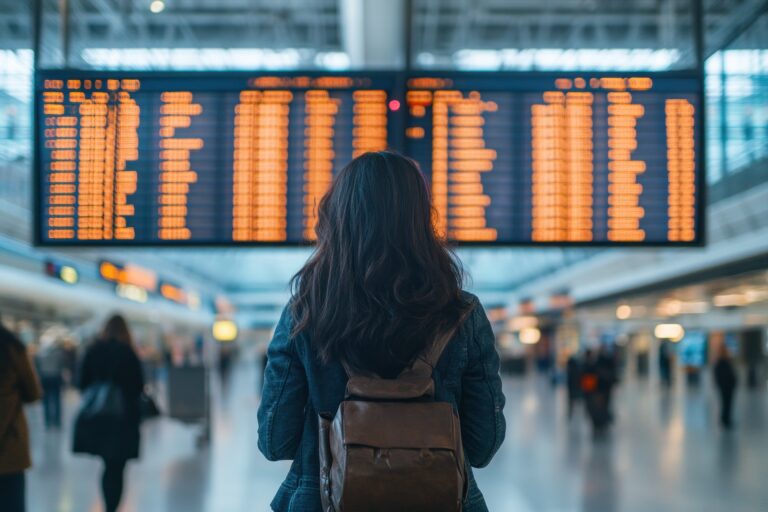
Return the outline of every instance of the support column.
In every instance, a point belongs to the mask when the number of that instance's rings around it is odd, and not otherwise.
[[[345,51],[349,56],[351,68],[356,69],[366,68],[373,69],[403,69],[406,65],[406,38],[405,25],[407,0],[339,0],[342,32],[342,44]]]

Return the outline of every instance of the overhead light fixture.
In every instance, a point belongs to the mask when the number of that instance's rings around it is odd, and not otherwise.
[[[426,52],[422,52],[417,55],[416,60],[419,65],[425,67],[429,67],[434,65],[436,60],[434,54]]]
[[[709,310],[709,306],[708,302],[704,301],[691,301],[689,302],[683,302],[681,306],[681,313],[686,314],[699,314],[707,312]]]
[[[458,69],[467,70],[496,70],[501,67],[502,61],[500,52],[493,50],[484,50],[464,49],[456,52],[453,56],[454,63]]]
[[[674,316],[680,314],[682,309],[682,301],[675,299],[663,299],[659,304],[657,308],[658,313],[663,316]]]
[[[163,0],[153,0],[150,4],[149,8],[152,13],[157,14],[161,12],[165,9],[165,4]]]
[[[748,288],[744,293],[745,298],[748,303],[762,302],[768,299],[768,289],[764,288]]]
[[[115,290],[117,295],[121,297],[135,302],[144,303],[148,302],[148,295],[147,291],[137,286],[130,284],[118,284]]]
[[[520,342],[526,345],[531,345],[535,344],[539,342],[541,338],[541,332],[538,328],[532,327],[522,329],[519,333]]]
[[[237,338],[238,332],[237,324],[231,320],[216,320],[213,325],[212,330],[212,334],[215,339],[220,342],[232,342]]]
[[[707,312],[709,308],[708,302],[704,301],[683,301],[676,299],[665,299],[659,303],[657,310],[660,315],[665,316],[672,316],[690,314],[699,314]]]
[[[91,66],[108,69],[141,70],[153,67],[186,70],[240,70],[297,69],[302,62],[302,49],[292,48],[279,49],[263,48],[153,48],[143,47],[141,48],[84,48],[81,53],[82,59]]]
[[[715,306],[720,307],[738,307],[746,305],[748,302],[747,298],[744,294],[738,293],[727,293],[713,296],[713,302]]]
[[[499,50],[477,49],[462,49],[451,55],[455,65],[460,69],[487,70],[546,70],[569,71],[584,70],[595,71],[600,70],[627,71],[632,70],[659,71],[668,69],[681,59],[681,52],[676,49],[656,49],[644,48],[631,49],[614,48],[592,49],[554,48],[524,49],[508,48]],[[419,54],[416,61],[422,66],[429,66],[434,59],[425,54]]]
[[[331,70],[346,70],[350,68],[351,60],[348,54],[344,52],[318,52],[314,58],[315,65],[320,68]]]
[[[59,272],[59,276],[61,280],[69,284],[75,284],[79,281],[79,276],[77,270],[73,267],[65,265],[61,267]]]
[[[620,304],[616,309],[616,315],[617,319],[621,320],[625,320],[630,318],[632,314],[632,309],[630,305],[626,304]]]
[[[685,331],[682,325],[678,324],[657,324],[654,330],[654,334],[656,338],[669,340],[673,342],[679,342],[685,335]]]

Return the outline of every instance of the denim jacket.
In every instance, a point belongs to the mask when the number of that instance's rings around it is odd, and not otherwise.
[[[335,413],[345,396],[347,376],[340,362],[324,364],[319,361],[308,337],[302,334],[294,338],[290,334],[293,322],[289,306],[283,312],[269,347],[262,399],[258,413],[258,447],[268,460],[293,460],[289,473],[271,503],[272,510],[279,512],[322,512],[319,487],[318,412]],[[452,403],[459,413],[469,482],[467,497],[463,506],[464,512],[479,512],[488,510],[472,474],[471,467],[481,468],[489,463],[504,439],[506,426],[503,414],[504,399],[499,374],[499,359],[495,349],[495,338],[484,310],[475,296],[467,294],[475,308],[446,347],[435,369],[436,400]]]

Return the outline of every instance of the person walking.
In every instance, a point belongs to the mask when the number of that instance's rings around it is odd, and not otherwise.
[[[575,406],[582,397],[581,383],[582,365],[577,353],[573,353],[568,358],[566,365],[566,377],[567,399],[567,416],[569,419],[572,417]]]
[[[59,428],[61,424],[61,409],[63,378],[65,363],[65,355],[63,349],[52,336],[43,340],[41,349],[36,355],[36,363],[43,390],[43,405],[45,424],[47,428]]]
[[[719,394],[721,407],[720,422],[722,426],[726,429],[732,428],[732,412],[734,395],[737,387],[737,377],[733,362],[727,347],[723,342],[719,349],[718,356],[714,366],[714,377],[716,386]]]
[[[598,378],[598,387],[602,395],[604,401],[605,415],[606,413],[608,424],[612,422],[614,418],[612,404],[613,389],[618,381],[616,360],[615,354],[604,345],[599,348],[596,362],[596,366]]]
[[[667,389],[671,388],[673,379],[672,357],[669,342],[665,341],[661,341],[659,347],[658,356],[659,370],[661,382],[664,388]]]
[[[23,405],[40,399],[42,392],[38,379],[22,342],[12,333],[0,324],[0,509],[4,512],[22,512],[26,511],[25,486],[25,471],[31,467],[31,460],[28,425],[23,410]]]
[[[597,362],[597,356],[594,350],[588,348],[584,354],[584,358],[581,375],[581,387],[587,412],[593,426],[593,432],[596,437],[602,435],[606,430],[610,421],[606,405],[607,405],[605,390],[605,385],[601,384],[600,373],[600,369]]]
[[[87,421],[79,415],[75,427],[73,452],[99,456],[103,461],[104,465],[101,483],[106,512],[114,512],[118,509],[123,493],[125,468],[128,461],[139,458],[140,446],[140,399],[144,386],[144,378],[140,361],[136,353],[128,324],[122,316],[114,315],[107,321],[100,336],[87,350],[80,370],[78,387],[86,398],[92,386],[111,385],[119,391],[121,397],[110,407],[121,410],[117,417],[98,421]]]
[[[487,466],[505,438],[504,403],[494,333],[478,298],[461,290],[463,276],[459,265],[436,232],[427,183],[413,161],[391,152],[364,153],[340,171],[319,204],[316,250],[292,281],[292,298],[283,312],[269,346],[263,394],[258,413],[258,447],[269,460],[294,460],[289,473],[270,505],[273,511],[323,512],[341,499],[343,509],[372,512],[398,510],[483,512],[488,509],[470,468]],[[345,476],[335,470],[342,462],[328,452],[345,447],[361,455],[348,457]],[[331,434],[328,421],[332,414],[350,428]],[[345,443],[331,443],[328,436],[350,436]],[[415,398],[407,403],[397,402],[404,394]],[[463,457],[454,445],[458,439],[463,445]],[[381,448],[370,448],[373,458],[361,454],[375,444]],[[441,416],[430,416],[426,411],[441,410]],[[353,437],[369,444],[355,445]],[[404,406],[413,414],[400,414]],[[438,473],[441,466],[450,473]]]

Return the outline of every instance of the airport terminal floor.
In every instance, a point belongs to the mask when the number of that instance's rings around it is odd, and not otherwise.
[[[689,388],[680,380],[670,391],[652,383],[634,380],[620,384],[615,394],[616,416],[614,428],[605,436],[595,440],[583,410],[576,410],[570,422],[567,418],[565,392],[542,376],[505,378],[507,438],[498,455],[488,467],[477,471],[477,479],[492,512],[567,512],[672,510],[682,512],[724,511],[753,512],[763,509],[768,500],[765,476],[768,472],[768,438],[763,434],[768,415],[768,399],[763,391],[746,391],[738,395],[734,429],[726,432],[717,425],[717,403],[711,385],[704,380],[699,387]],[[197,447],[198,428],[165,419],[153,420],[144,426],[143,459],[129,465],[127,489],[123,511],[245,512],[265,510],[289,466],[267,462],[256,448],[257,363],[242,361],[233,370],[226,388],[221,388],[219,377],[212,378],[213,426],[210,446]],[[45,431],[39,406],[29,409],[36,466],[29,474],[30,510],[65,512],[102,510],[98,486],[101,462],[72,455],[70,449],[71,421],[64,421],[62,430]],[[70,419],[76,403],[72,393],[66,399],[66,416]]]

